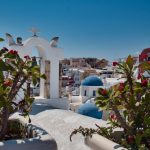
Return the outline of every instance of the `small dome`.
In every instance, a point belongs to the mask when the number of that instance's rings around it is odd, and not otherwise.
[[[83,115],[95,118],[100,119],[102,118],[102,111],[99,111],[97,105],[96,107],[94,103],[86,103],[82,105],[78,108],[78,113]]]
[[[99,77],[95,75],[96,76],[89,76],[84,79],[81,84],[81,86],[103,86],[103,83]]]

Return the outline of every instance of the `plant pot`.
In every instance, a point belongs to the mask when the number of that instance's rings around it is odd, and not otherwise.
[[[91,148],[91,149],[96,150],[127,150],[127,149],[116,143],[102,136],[97,134],[93,134],[91,138],[90,137],[86,137],[85,140],[85,144]]]
[[[23,121],[19,120],[21,124],[27,128],[28,133],[27,134],[31,137],[32,135],[32,138],[16,139],[8,140],[4,141],[0,141],[0,150],[25,150],[29,149],[29,150],[31,149],[36,150],[34,149],[39,150],[48,150],[52,149],[53,150],[57,150],[57,145],[55,140],[44,130],[34,125],[30,124],[25,124]]]

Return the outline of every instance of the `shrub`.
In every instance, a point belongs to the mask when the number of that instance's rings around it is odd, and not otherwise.
[[[20,111],[21,112],[23,116],[29,116],[29,113],[31,109],[31,104],[33,103],[34,99],[34,98],[30,96],[29,92],[24,85],[28,82],[33,82],[35,85],[39,78],[45,78],[45,75],[41,75],[39,72],[39,68],[38,66],[34,66],[32,65],[32,61],[29,56],[25,56],[24,59],[21,58],[16,50],[9,50],[6,48],[2,48],[0,51],[0,140],[3,140],[6,132],[7,132],[7,127],[9,116],[18,111]],[[20,89],[21,91],[22,89],[24,97],[19,97]],[[0,41],[4,41],[1,38]],[[16,100],[17,97],[17,102]],[[30,117],[29,120],[30,122]]]
[[[97,91],[99,95],[95,100],[95,104],[101,109],[99,110],[106,110],[111,112],[111,115],[109,117],[109,124],[110,126],[108,128],[100,127],[97,124],[98,129],[89,129],[81,127],[79,129],[75,129],[72,133],[71,136],[77,133],[81,133],[85,136],[92,136],[93,133],[97,133],[115,141],[116,142],[118,142],[129,149],[149,149],[150,147],[150,108],[149,110],[150,104],[150,84],[148,80],[140,73],[138,76],[138,80],[139,78],[140,82],[137,81],[134,76],[134,72],[137,67],[141,70],[146,71],[150,73],[150,64],[147,62],[138,65],[140,66],[135,66],[134,61],[134,59],[130,56],[129,55],[125,62],[120,63],[116,62],[114,64],[118,73],[124,74],[126,78],[125,82],[120,83],[111,87],[107,90],[100,88]],[[120,140],[116,141],[114,137],[112,136],[113,134],[113,129],[116,128],[122,128],[123,132]]]

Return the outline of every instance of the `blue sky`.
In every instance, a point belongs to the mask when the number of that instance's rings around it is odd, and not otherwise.
[[[35,27],[39,28],[41,32],[39,36],[43,37],[50,41],[53,36],[60,36],[59,46],[64,48],[64,57],[93,57],[110,59],[114,59],[127,56],[129,54],[134,54],[140,51],[145,48],[150,47],[150,0],[0,0],[0,37],[5,37],[5,32],[11,33],[15,37],[20,36],[25,39],[31,36],[29,29]]]

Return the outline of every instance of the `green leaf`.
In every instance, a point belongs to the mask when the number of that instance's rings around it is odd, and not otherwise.
[[[46,78],[47,78],[45,74],[41,74],[43,75],[40,75],[40,77],[46,80]]]
[[[139,67],[145,71],[148,71],[149,73],[150,69],[150,64],[148,62],[144,62],[140,64]]]
[[[99,107],[101,111],[106,110],[107,110],[107,106],[103,106],[105,107]]]
[[[137,134],[135,138],[135,141],[137,145],[140,145],[142,139],[142,135],[138,134]]]
[[[34,66],[33,68],[32,66],[32,70],[31,68],[32,72],[36,72],[34,71],[39,72],[40,72],[40,67],[38,66]]]
[[[145,119],[144,117],[144,123],[149,126],[150,126],[150,117],[146,117]]]
[[[0,42],[3,42],[5,40],[2,38],[0,38]]]
[[[31,104],[33,103],[35,98],[31,97],[26,100]]]
[[[130,54],[127,58],[126,63],[129,67],[130,69],[133,68],[134,63],[133,56],[132,58]]]
[[[115,98],[119,96],[120,95],[120,91],[116,91],[114,95],[112,96]]]
[[[7,71],[8,67],[6,66],[5,62],[1,60],[0,63],[0,71]]]
[[[34,76],[32,76],[32,80],[34,87],[37,83],[37,78]]]
[[[3,72],[0,70],[0,82],[4,80]]]
[[[150,129],[146,129],[144,133],[144,135],[145,137],[150,136]]]
[[[15,59],[16,57],[17,56],[9,53],[6,53],[5,56],[5,58]]]

